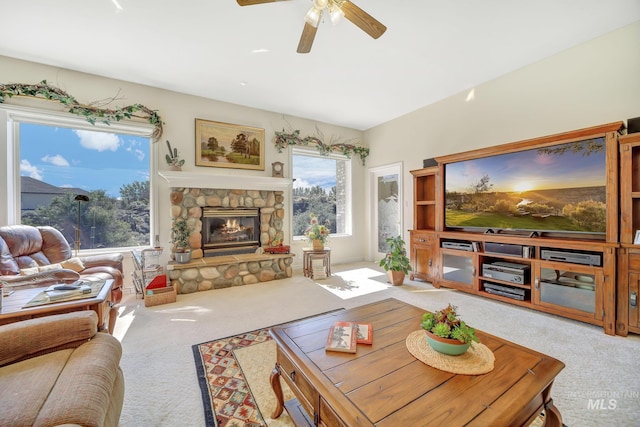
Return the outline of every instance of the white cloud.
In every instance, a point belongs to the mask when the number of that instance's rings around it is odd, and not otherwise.
[[[144,160],[145,156],[145,154],[142,150],[136,149],[134,151],[135,157],[140,161]]]
[[[296,188],[303,188],[311,186],[309,185],[311,184],[307,181],[300,178],[297,178],[293,183],[293,187]]]
[[[21,175],[25,174],[30,177],[39,180],[43,180],[43,174],[42,176],[43,171],[34,166],[27,160],[23,159],[20,164],[20,169]]]
[[[81,130],[74,130],[74,133],[79,137],[81,145],[86,148],[96,150],[100,152],[108,150],[112,151],[116,151],[122,143],[119,137],[115,134],[111,133],[97,132]]]
[[[57,154],[53,156],[46,155],[41,159],[42,161],[50,163],[56,166],[65,167],[69,167],[70,165],[68,161],[62,156],[58,154]]]

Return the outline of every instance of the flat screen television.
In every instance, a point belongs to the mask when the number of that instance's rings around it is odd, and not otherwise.
[[[535,232],[541,235],[556,236],[584,234],[584,238],[604,238],[606,231],[606,183],[607,179],[606,144],[605,137],[591,139],[448,163],[444,165],[445,209],[445,226],[449,229],[463,229],[488,232]]]

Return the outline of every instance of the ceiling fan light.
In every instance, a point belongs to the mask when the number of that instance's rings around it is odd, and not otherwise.
[[[315,7],[312,7],[307,13],[304,18],[305,22],[312,26],[317,28],[317,27],[319,23],[322,12],[322,10]]]
[[[330,18],[333,25],[336,25],[341,22],[344,17],[345,16],[343,11],[341,10],[339,6],[335,5],[334,4],[330,11]]]

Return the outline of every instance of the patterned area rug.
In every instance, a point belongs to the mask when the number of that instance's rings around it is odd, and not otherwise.
[[[233,353],[235,349],[241,348],[271,340],[268,328],[225,338],[192,346],[195,359],[198,378],[202,393],[207,426],[229,427],[242,426],[254,427],[267,426],[252,395],[243,373]]]

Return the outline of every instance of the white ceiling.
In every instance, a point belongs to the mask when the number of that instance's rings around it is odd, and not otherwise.
[[[356,4],[388,27],[387,32],[376,41],[347,20],[334,27],[328,20],[320,25],[310,54],[297,54],[296,49],[311,0],[295,0],[241,7],[232,0],[0,0],[0,55],[13,57],[305,118],[365,130],[450,96],[636,21],[640,20],[640,0],[352,0]],[[618,55],[635,54],[639,52],[613,52],[611,59]],[[267,52],[251,53],[259,49]]]

